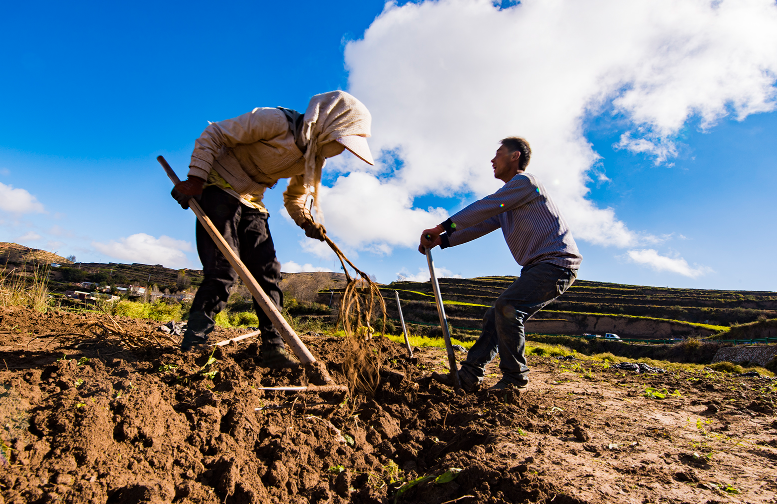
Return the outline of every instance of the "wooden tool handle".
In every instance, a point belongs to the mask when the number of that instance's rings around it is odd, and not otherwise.
[[[270,299],[238,256],[227,243],[195,199],[190,199],[189,205],[206,231],[211,237],[219,249],[239,275],[259,305],[272,322],[274,327],[278,330],[285,341],[303,365],[315,363],[316,360]],[[161,155],[156,158],[162,166],[173,183],[177,184],[180,180],[166,161]]]

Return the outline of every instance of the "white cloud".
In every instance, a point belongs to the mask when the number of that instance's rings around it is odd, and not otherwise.
[[[12,213],[45,213],[44,206],[31,194],[27,190],[18,188],[0,183],[0,209]]]
[[[338,178],[332,188],[323,187],[321,205],[325,215],[327,231],[341,239],[343,244],[354,248],[368,244],[367,249],[382,254],[388,254],[394,246],[412,246],[417,244],[422,230],[443,221],[447,218],[447,212],[443,208],[413,209],[411,191],[401,181],[395,180],[384,181],[369,173],[353,172]]]
[[[654,240],[648,235],[630,230],[611,208],[599,208],[587,198],[587,183],[598,176],[592,169],[599,157],[584,136],[585,119],[605,113],[625,118],[628,125],[618,147],[653,155],[659,163],[676,155],[674,137],[686,123],[698,119],[704,129],[730,113],[741,119],[752,113],[774,110],[777,62],[777,8],[773,0],[560,0],[554,1],[528,0],[501,10],[490,0],[440,0],[398,5],[390,3],[360,39],[347,44],[345,51],[350,91],[367,105],[373,116],[372,151],[383,162],[372,168],[352,160],[331,164],[329,173],[360,170],[337,179],[322,200],[328,228],[352,247],[374,247],[386,254],[394,246],[414,246],[422,229],[443,220],[443,209],[414,209],[414,199],[429,194],[441,196],[484,195],[498,188],[489,163],[501,137],[518,134],[530,139],[534,152],[529,170],[538,174],[563,211],[576,237],[596,244],[632,247]]]
[[[330,260],[337,258],[335,254],[326,242],[322,242],[317,240],[308,238],[307,237],[299,242],[298,242],[300,246],[304,251],[313,255],[321,259]]]
[[[428,268],[420,267],[417,274],[411,274],[406,268],[402,268],[397,274],[397,280],[402,281],[425,282],[430,280],[430,274]],[[435,273],[438,278],[462,278],[462,276],[458,274],[453,274],[452,271],[446,268],[435,265]]]
[[[174,239],[164,235],[157,238],[144,233],[139,233],[107,243],[92,242],[92,246],[100,252],[110,257],[134,263],[161,264],[170,268],[180,268],[190,266],[189,261],[184,253],[192,251],[192,245],[188,242]]]
[[[332,270],[328,268],[324,267],[318,267],[308,263],[301,265],[293,261],[289,261],[281,264],[281,271],[288,273],[311,272],[331,272]]]
[[[694,268],[688,265],[687,261],[681,257],[677,257],[673,258],[660,255],[655,249],[643,249],[641,250],[631,250],[627,251],[627,255],[630,260],[635,263],[649,266],[654,270],[659,272],[664,271],[675,273],[692,278],[696,278],[712,271],[710,268],[702,266]]]
[[[72,231],[63,228],[57,225],[53,225],[48,229],[49,234],[59,237],[73,237],[74,235]]]
[[[16,241],[20,243],[24,242],[28,242],[40,240],[42,237],[38,234],[33,231],[28,231],[28,232],[17,238],[16,237]]]

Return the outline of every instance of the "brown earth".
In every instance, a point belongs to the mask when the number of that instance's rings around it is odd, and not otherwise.
[[[0,308],[0,436],[3,440],[0,476],[0,503],[46,502],[177,503],[285,502],[518,503],[777,502],[777,422],[774,415],[775,382],[708,372],[673,371],[665,374],[633,374],[585,360],[563,361],[548,357],[530,357],[531,383],[527,392],[460,394],[427,378],[429,372],[446,368],[444,351],[418,348],[415,360],[404,359],[402,346],[378,339],[388,365],[376,397],[266,392],[257,387],[301,384],[301,371],[271,371],[255,365],[256,343],[231,344],[214,351],[215,362],[208,364],[208,354],[180,355],[174,348],[127,351],[117,339],[95,340],[91,324],[100,320],[97,315],[54,312],[44,315],[21,308]],[[342,339],[311,335],[303,339],[341,383]],[[452,482],[426,480],[403,492],[399,486],[421,476],[440,476],[451,468],[462,469]],[[148,332],[159,324],[121,320],[126,331]],[[674,392],[663,399],[645,397],[646,390]],[[235,331],[218,330],[219,339],[235,335]],[[489,385],[499,378],[494,373],[486,378]]]

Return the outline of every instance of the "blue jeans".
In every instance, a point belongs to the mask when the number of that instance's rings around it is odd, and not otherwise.
[[[483,381],[486,365],[494,359],[498,351],[500,358],[500,369],[505,379],[512,382],[526,381],[529,371],[525,355],[525,341],[524,322],[570,287],[576,278],[576,271],[547,263],[539,263],[522,268],[520,277],[500,295],[496,302],[485,314],[482,334],[469,351],[466,360],[461,364],[460,377],[464,383],[474,384]]]

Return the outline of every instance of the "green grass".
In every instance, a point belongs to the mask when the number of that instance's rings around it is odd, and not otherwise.
[[[124,300],[108,305],[107,310],[113,315],[124,316],[134,318],[154,319],[161,322],[180,321],[182,314],[182,309],[180,304],[169,304],[159,301],[152,303],[145,303],[133,301]]]
[[[408,338],[412,347],[428,347],[445,348],[445,343],[443,338],[438,338],[423,336],[416,336],[410,335]],[[469,350],[474,343],[474,341],[469,341],[467,342],[461,341],[455,338],[451,338],[451,343],[455,345],[459,345]],[[395,335],[387,334],[382,336],[384,336],[392,341],[402,344],[406,343],[403,335]]]

